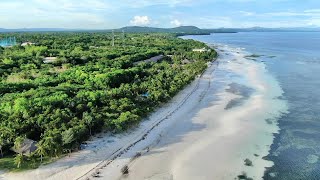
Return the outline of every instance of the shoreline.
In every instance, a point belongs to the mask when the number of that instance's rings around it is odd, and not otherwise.
[[[17,179],[40,179],[38,180],[47,179],[57,179],[61,180],[80,179],[85,179],[95,174],[95,170],[104,166],[120,156],[134,145],[142,140],[156,127],[163,121],[168,119],[168,117],[181,107],[180,106],[186,102],[191,94],[196,90],[199,84],[199,78],[197,78],[184,88],[167,103],[158,108],[155,112],[152,113],[136,127],[121,134],[101,133],[95,135],[92,139],[87,141],[88,146],[84,149],[73,153],[54,162],[47,165],[40,166],[39,168],[32,170],[28,170],[21,172],[12,172],[0,171],[0,179],[16,180]],[[210,67],[209,67],[200,75],[202,76]],[[106,151],[112,151],[110,152],[104,152]]]
[[[121,170],[124,166],[129,165],[129,175],[124,179],[155,179],[159,178],[166,179],[199,179],[197,174],[203,174],[211,179],[226,179],[235,178],[244,171],[251,177],[258,179],[262,178],[265,168],[272,165],[272,163],[262,159],[269,152],[273,139],[273,133],[277,133],[278,129],[275,120],[280,114],[278,106],[264,112],[264,108],[268,108],[267,104],[280,103],[281,108],[284,112],[286,107],[271,95],[281,96],[281,87],[273,92],[267,93],[271,84],[263,84],[260,80],[273,81],[272,77],[266,76],[260,79],[256,78],[265,75],[258,71],[265,71],[263,65],[245,60],[242,50],[219,45],[217,50],[221,56],[202,75],[181,91],[171,100],[153,113],[135,129],[119,135],[100,134],[87,145],[86,149],[72,154],[53,163],[34,170],[18,173],[0,174],[0,178],[9,179],[84,179],[97,177],[101,179],[116,179],[123,178]],[[254,89],[256,91],[246,99],[241,99],[243,91],[240,86],[229,93],[226,89],[231,88],[230,84],[235,82]],[[245,158],[252,160],[254,167],[244,165]],[[238,102],[229,109],[225,109],[231,101]],[[265,119],[272,119],[273,124],[268,124]],[[239,77],[245,73],[248,79]],[[194,168],[192,164],[196,164],[198,168]],[[262,140],[264,145],[258,144]],[[260,155],[255,156],[258,150]],[[208,168],[215,167],[214,171]],[[257,122],[253,119],[261,119]],[[217,157],[211,154],[217,154]]]
[[[272,166],[272,162],[263,159],[269,152],[275,134],[279,130],[276,120],[282,113],[286,111],[286,104],[277,98],[283,94],[282,90],[273,77],[266,73],[264,64],[251,62],[244,59],[245,53],[238,53],[241,49],[234,49],[224,48],[219,54],[228,54],[227,57],[221,56],[220,61],[226,69],[222,70],[221,74],[228,74],[225,70],[231,70],[229,75],[220,77],[219,74],[215,74],[216,78],[213,84],[221,87],[210,89],[197,103],[193,104],[191,110],[185,109],[171,117],[171,120],[176,122],[169,127],[164,127],[165,130],[155,142],[148,151],[143,154],[139,154],[139,158],[131,159],[132,154],[128,153],[125,159],[117,160],[112,167],[108,167],[98,172],[102,179],[233,179],[241,176],[256,179],[262,179],[266,168]],[[237,92],[243,90],[235,89],[235,93],[226,92],[234,81],[256,90],[253,94],[239,105],[230,109],[225,109],[230,101],[241,99],[242,94]],[[122,176],[119,170],[124,165],[128,166],[129,175]],[[230,62],[230,56],[236,57],[236,63]],[[246,165],[245,160],[248,159],[254,165]],[[214,114],[217,116],[212,120],[209,114]],[[237,77],[242,74],[246,74],[244,79]],[[191,105],[196,97],[194,97],[189,100]],[[231,81],[225,81],[227,77]],[[269,108],[270,104],[274,107]],[[216,85],[220,83],[224,85]],[[268,123],[270,120],[272,124]]]

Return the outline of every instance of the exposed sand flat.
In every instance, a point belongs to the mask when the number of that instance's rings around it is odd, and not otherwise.
[[[247,172],[248,176],[257,179],[261,178],[265,168],[273,164],[261,158],[267,154],[273,139],[273,134],[278,130],[274,118],[281,115],[281,111],[286,111],[286,105],[276,97],[281,96],[282,92],[275,80],[265,72],[264,65],[245,59],[241,49],[234,49],[224,46],[219,46],[224,51],[219,51],[220,55],[219,60],[210,67],[203,75],[175,97],[172,101],[154,113],[136,129],[124,134],[112,136],[101,133],[102,138],[96,138],[88,144],[86,149],[35,170],[19,173],[8,173],[0,175],[0,179],[53,179],[64,180],[93,178],[93,175],[100,176],[99,179],[170,179],[186,180],[191,179],[233,179],[243,171]],[[121,171],[125,165],[129,165],[129,175],[123,177]],[[244,166],[244,159],[249,158],[253,163],[253,167]],[[253,93],[245,92],[249,89],[253,89]],[[268,125],[266,119],[274,123]],[[239,84],[239,86],[231,86],[232,83]],[[138,153],[139,157],[133,158]]]

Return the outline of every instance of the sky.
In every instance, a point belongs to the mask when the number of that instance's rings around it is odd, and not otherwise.
[[[193,25],[202,28],[218,28],[223,27],[227,28],[234,27],[240,28],[249,27],[304,27],[308,26],[313,27],[320,27],[320,0],[0,0],[0,28],[59,28],[82,29],[109,29],[129,26],[174,27],[184,25]]]

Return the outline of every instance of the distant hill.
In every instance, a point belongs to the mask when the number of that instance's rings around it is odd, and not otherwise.
[[[225,33],[248,32],[292,32],[296,31],[311,32],[320,31],[320,27],[308,27],[286,28],[265,28],[261,27],[241,28],[225,28],[205,29],[201,29],[195,26],[181,26],[173,28],[162,28],[152,27],[132,26],[128,26],[117,29],[113,29],[115,32],[123,32],[121,31],[136,33],[175,33],[183,35],[184,34],[200,34],[221,33]],[[4,33],[5,32],[60,32],[64,31],[71,32],[111,32],[112,29],[98,30],[73,29],[55,28],[30,28],[12,29],[8,29],[0,28],[0,32]]]
[[[223,29],[225,28],[217,29],[201,29],[195,26],[181,26],[173,28],[158,28],[150,27],[132,26],[129,26],[118,29],[113,30],[116,32],[126,31],[125,32],[144,33],[152,33],[156,32],[161,33],[168,33],[187,34],[201,34],[220,33],[232,33],[237,32],[230,29]]]
[[[117,29],[113,29],[116,32],[123,32],[121,31],[136,33],[180,33],[195,34],[208,33],[207,30],[204,30],[194,26],[183,26],[172,28],[161,28],[151,27],[131,26],[121,28]],[[110,32],[113,30],[112,29],[100,30],[93,30],[73,29],[53,28],[32,28],[12,29],[6,29],[0,28],[0,32],[52,32],[71,31],[75,31],[80,32],[78,31],[93,32]]]
[[[316,32],[320,31],[320,28],[318,27],[303,27],[285,28],[272,28],[256,27],[253,27],[249,28],[227,28],[211,29],[207,29],[208,31],[213,32]]]
[[[194,26],[183,26],[172,28],[160,28],[150,27],[132,26],[128,26],[119,29],[115,29],[115,31],[116,31],[135,32],[136,33],[152,33],[156,32],[161,33],[159,32],[166,33],[203,33],[207,32],[207,31]]]
[[[60,32],[64,31],[73,32],[110,32],[113,30],[116,32],[123,32],[121,31],[136,33],[167,33],[188,34],[209,34],[210,32],[206,30],[193,26],[183,26],[172,28],[163,28],[151,27],[131,26],[121,28],[117,29],[96,30],[71,29],[55,28],[33,28],[13,29],[6,29],[0,28],[0,32]]]

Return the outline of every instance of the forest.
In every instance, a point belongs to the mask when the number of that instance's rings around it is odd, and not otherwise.
[[[100,132],[120,133],[136,125],[145,117],[170,99],[206,69],[207,63],[213,60],[217,55],[215,51],[203,43],[192,40],[185,40],[178,38],[176,34],[156,33],[115,33],[114,42],[112,33],[100,32],[63,32],[37,33],[26,32],[20,33],[0,34],[0,39],[9,36],[14,36],[19,44],[12,47],[0,47],[0,163],[0,168],[10,168],[1,161],[1,157],[9,159],[18,168],[29,162],[37,162],[41,164],[44,159],[48,160],[79,149],[80,145],[94,135]],[[26,157],[23,153],[12,153],[11,148],[19,149],[25,139],[35,140],[37,149]],[[164,55],[160,61],[146,63],[142,61],[160,55]],[[55,60],[48,63],[43,60],[48,56]],[[204,52],[192,51],[198,48],[207,48]],[[22,47],[23,42],[30,42]]]

